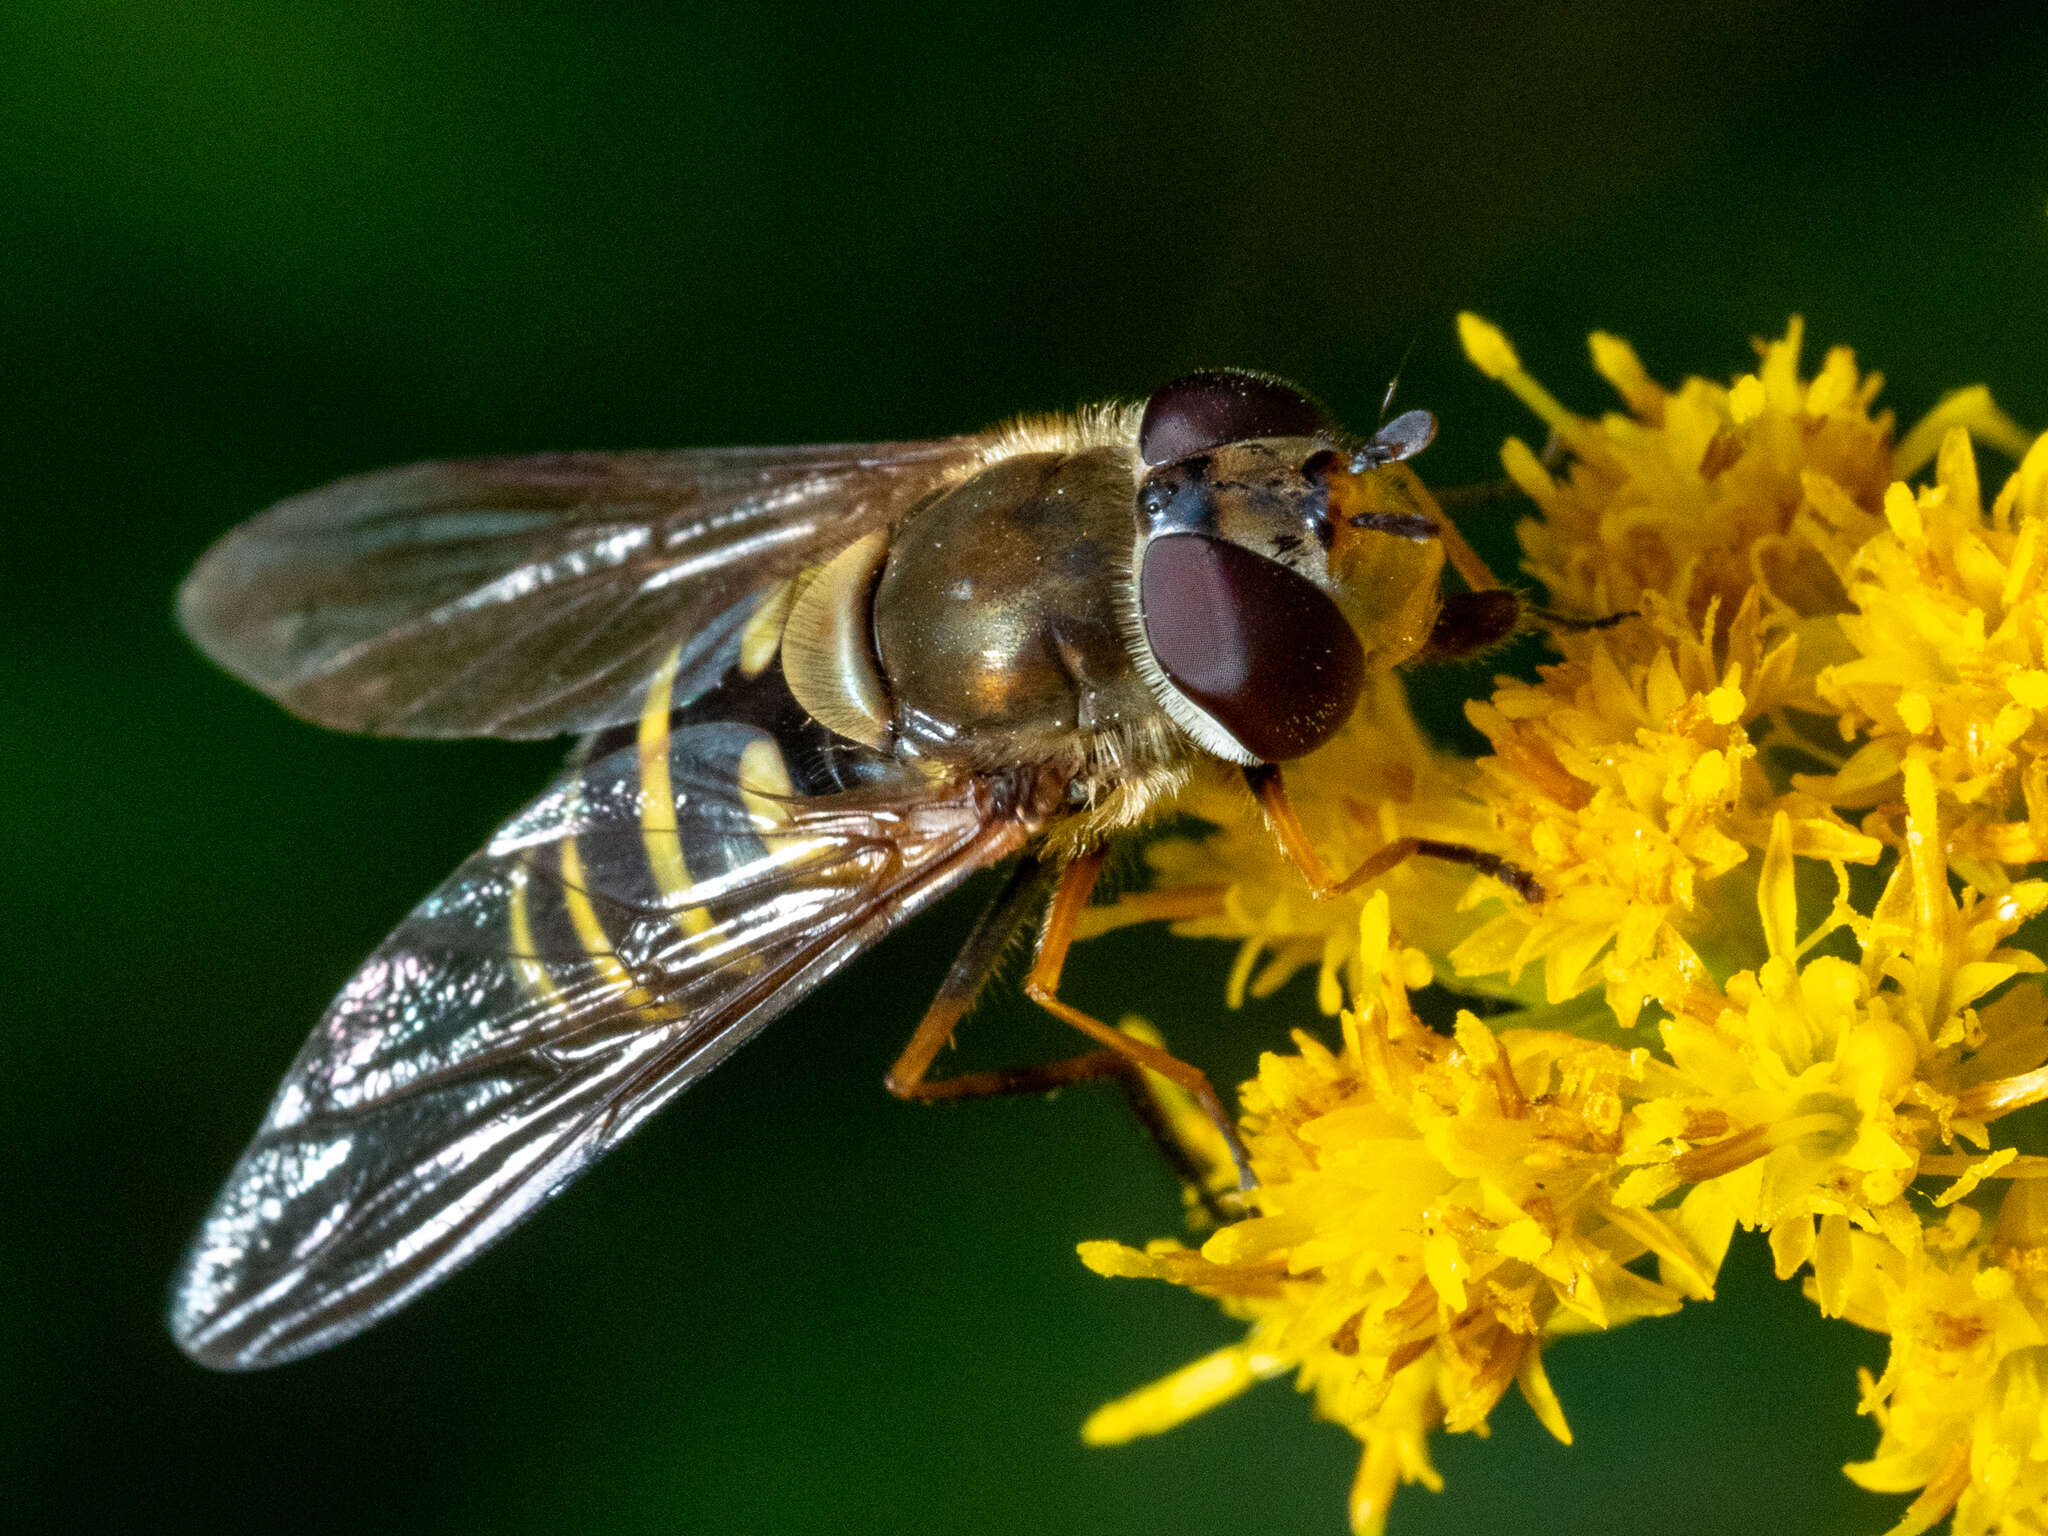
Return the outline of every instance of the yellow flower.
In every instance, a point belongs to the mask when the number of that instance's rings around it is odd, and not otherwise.
[[[1245,1196],[1251,1214],[1217,1232],[1197,1251],[1167,1240],[1142,1251],[1107,1242],[1083,1245],[1083,1258],[1101,1274],[1161,1278],[1215,1297],[1253,1325],[1246,1339],[1098,1412],[1083,1433],[1099,1444],[1160,1431],[1264,1378],[1293,1370],[1324,1416],[1346,1425],[1367,1447],[1353,1504],[1356,1529],[1377,1531],[1398,1478],[1435,1483],[1424,1445],[1430,1428],[1481,1429],[1500,1395],[1516,1384],[1552,1433],[1569,1441],[1565,1419],[1541,1367],[1547,1337],[1674,1311],[1684,1294],[1708,1294],[1706,1266],[1664,1215],[1616,1206],[1609,1190],[1622,1140],[1623,1092],[1645,1055],[1538,1029],[1493,1034],[1468,1013],[1448,1039],[1414,1017],[1407,991],[1430,978],[1427,962],[1392,939],[1388,893],[1377,893],[1362,912],[1357,967],[1368,979],[1358,1007],[1343,1014],[1341,1051],[1298,1034],[1296,1055],[1268,1054],[1245,1093],[1242,1129],[1260,1185]],[[1652,1282],[1626,1266],[1653,1253],[1675,1283]]]
[[[1892,1358],[1862,1394],[1881,1443],[1848,1473],[1868,1489],[1917,1494],[1893,1536],[1912,1536],[1952,1513],[1960,1536],[2048,1531],[2048,1162],[2000,1139],[2002,1117],[2048,1100],[2048,997],[2041,958],[2011,942],[2048,899],[2026,868],[2048,855],[2048,437],[2032,447],[1980,388],[1952,395],[1901,440],[1845,348],[1802,378],[1798,321],[1733,382],[1659,386],[1622,341],[1596,334],[1593,359],[1628,409],[1596,420],[1572,413],[1525,371],[1504,335],[1466,315],[1466,351],[1544,421],[1554,455],[1509,441],[1502,462],[1542,514],[1519,528],[1529,565],[1560,609],[1628,621],[1555,637],[1561,659],[1467,707],[1491,750],[1473,763],[1433,749],[1416,732],[1397,679],[1381,679],[1351,729],[1289,779],[1325,863],[1347,869],[1401,835],[1460,842],[1505,856],[1537,878],[1544,900],[1491,903],[1501,888],[1467,870],[1413,861],[1346,899],[1316,904],[1242,798],[1215,791],[1192,807],[1219,830],[1152,850],[1156,884],[1096,916],[1098,928],[1155,916],[1240,945],[1231,1001],[1315,965],[1326,1013],[1350,995],[1337,1050],[1301,1033],[1244,1088],[1241,1128],[1261,1184],[1202,1246],[1084,1244],[1093,1268],[1192,1286],[1250,1325],[1244,1340],[1100,1411],[1086,1432],[1103,1443],[1159,1431],[1263,1379],[1288,1373],[1365,1446],[1351,1510],[1356,1530],[1378,1531],[1399,1481],[1437,1485],[1428,1434],[1478,1428],[1512,1382],[1560,1439],[1569,1433],[1541,1366],[1549,1338],[1662,1313],[1707,1296],[1737,1226],[1766,1231],[1781,1278],[1801,1274],[1819,1310],[1889,1334]],[[1438,977],[1524,1005],[1490,1027],[1466,1012],[1444,1036],[1417,1019],[1409,994]],[[1986,507],[1971,436],[2022,461]],[[1221,1173],[1220,1141],[1182,1115],[1165,1117]]]
[[[1593,363],[1630,409],[1593,421],[1568,411],[1529,377],[1498,329],[1469,314],[1460,317],[1460,336],[1476,367],[1505,383],[1534,410],[1570,457],[1560,478],[1521,439],[1510,439],[1501,453],[1505,469],[1544,514],[1518,529],[1534,575],[1558,606],[1595,617],[1640,606],[1650,593],[1666,598],[1697,626],[1716,602],[1727,619],[1754,590],[1771,609],[1805,615],[1846,608],[1840,582],[1822,555],[1838,541],[1873,531],[1886,485],[1918,463],[1893,464],[1891,412],[1870,413],[1882,376],[1859,374],[1851,350],[1835,347],[1811,380],[1798,373],[1804,325],[1795,317],[1782,339],[1760,346],[1760,366],[1726,386],[1697,377],[1670,391],[1652,380],[1626,341],[1597,331],[1590,340]],[[1981,390],[1947,402],[1945,418],[2010,445],[2019,432]]]
[[[1892,1020],[1889,1000],[1874,994],[1861,968],[1837,956],[1796,964],[1789,822],[1779,817],[1760,887],[1772,954],[1758,970],[1739,973],[1728,983],[1728,1003],[1711,1019],[1682,1015],[1666,1020],[1660,1030],[1669,1067],[1652,1085],[1664,1089],[1637,1110],[1628,1162],[1644,1166],[1623,1185],[1620,1198],[1647,1204],[1691,1184],[1692,1229],[1713,1232],[1706,1243],[1718,1255],[1735,1223],[1772,1229],[1784,1275],[1814,1256],[1813,1217],[1823,1215],[1837,1237],[1850,1217],[1868,1227],[1902,1195],[1935,1128],[1932,1118],[1900,1113],[1919,1060],[1911,1035]]]
[[[1897,484],[1884,497],[1885,524],[1839,565],[1857,611],[1837,620],[1854,656],[1820,673],[1817,692],[1839,715],[1843,738],[1864,737],[1857,754],[1833,780],[1812,780],[1814,791],[1857,805],[1897,799],[1899,769],[1909,754],[1923,759],[1963,817],[1950,833],[1951,855],[1970,859],[1977,874],[1990,864],[2027,864],[2048,856],[2048,573],[2048,543],[2041,526],[2048,504],[2048,439],[2029,452],[1986,516],[1969,437],[1956,427],[1942,443],[1935,484],[1916,491]]]
[[[1788,700],[1797,645],[1790,637],[1767,647],[1753,591],[1716,644],[1716,604],[1692,627],[1657,593],[1643,596],[1643,620],[1611,630],[1562,636],[1565,663],[1544,668],[1535,684],[1505,678],[1489,702],[1469,705],[1469,716],[1494,746],[1478,794],[1493,807],[1511,851],[1541,882],[1550,899],[1505,910],[1450,954],[1461,978],[1545,963],[1544,1000],[1558,1005],[1600,982],[1616,1021],[1630,1026],[1647,999],[1673,1013],[1714,1006],[1714,971],[1700,947],[1728,948],[1725,915],[1747,893],[1717,903],[1712,887],[1751,858],[1776,814],[1788,816],[1796,850],[1808,856],[1869,862],[1881,851],[1810,794],[1777,792],[1759,760],[1750,727]]]
[[[1941,1088],[1964,1072],[1965,1041],[2000,1042],[1999,1061],[2034,1065],[2030,1052],[2048,1043],[2025,1010],[2004,1010],[1966,1026],[1967,1010],[1981,993],[2040,962],[1995,948],[2028,907],[2016,904],[1965,934],[1949,929],[1924,943],[1876,918],[1862,920],[1840,895],[1827,923],[1799,940],[1790,823],[1782,814],[1776,820],[1758,884],[1760,919],[1769,958],[1729,980],[1726,1004],[1713,1019],[1677,1015],[1660,1026],[1665,1056],[1644,1075],[1650,1092],[1632,1114],[1626,1163],[1637,1166],[1615,1193],[1620,1202],[1650,1205],[1687,1188],[1680,1209],[1694,1242],[1719,1260],[1736,1225],[1768,1230],[1781,1278],[1811,1263],[1822,1311],[1839,1315],[1847,1303],[1851,1230],[1879,1233],[1906,1246],[1917,1240],[1918,1219],[1904,1199],[1931,1142],[1979,1125],[1958,1116],[1956,1098]],[[1855,929],[1863,943],[1863,964],[1837,956],[1799,957],[1838,925]],[[1912,889],[1918,869],[1910,859],[1893,876],[1892,890]],[[1919,994],[1925,989],[1945,1012],[1932,1028]],[[1903,939],[1920,955],[1911,972],[1901,968]]]
[[[1198,781],[1179,808],[1215,825],[1208,836],[1162,838],[1145,849],[1154,888],[1127,894],[1115,906],[1090,909],[1082,921],[1084,936],[1155,918],[1171,918],[1176,936],[1234,939],[1239,949],[1228,985],[1229,1006],[1271,994],[1306,967],[1316,969],[1320,1010],[1332,1015],[1366,980],[1356,967],[1358,917],[1375,890],[1391,891],[1408,921],[1401,936],[1412,945],[1443,954],[1477,926],[1479,919],[1461,910],[1463,893],[1474,883],[1470,870],[1429,860],[1409,860],[1379,880],[1331,901],[1318,901],[1260,821],[1249,797],[1235,777]],[[1488,809],[1464,789],[1476,777],[1471,763],[1431,748],[1412,719],[1399,678],[1385,675],[1370,680],[1359,708],[1336,740],[1289,770],[1289,784],[1308,829],[1331,868],[1348,872],[1397,837],[1412,836],[1490,848],[1502,846]]]
[[[2027,1176],[2012,1182],[1989,1232],[1975,1209],[1959,1205],[1917,1239],[1898,1245],[1858,1234],[1852,1238],[1847,1314],[1853,1321],[1891,1335],[1891,1356],[1881,1378],[1862,1378],[1862,1407],[1880,1427],[1881,1441],[1872,1458],[1844,1469],[1858,1484],[1879,1492],[1920,1492],[1890,1536],[1916,1536],[1953,1510],[1955,1536],[2039,1530],[2048,1512],[2048,1336],[2041,1321],[2048,1312],[2048,1185],[2035,1158]]]

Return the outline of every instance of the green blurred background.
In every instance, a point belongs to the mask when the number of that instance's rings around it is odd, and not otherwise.
[[[363,743],[300,726],[190,653],[168,618],[175,582],[212,536],[269,501],[339,474],[426,456],[561,448],[910,437],[1147,387],[1192,365],[1241,362],[1296,376],[1362,424],[1405,354],[1404,399],[1444,418],[1426,468],[1443,483],[1485,477],[1520,412],[1457,356],[1450,318],[1472,306],[1507,325],[1533,367],[1570,401],[1605,406],[1582,343],[1595,324],[1631,335],[1655,373],[1735,372],[1794,309],[1890,376],[1887,398],[1909,419],[1951,386],[1983,379],[2023,422],[2048,423],[2048,26],[2036,5],[1967,14],[1848,4],[1255,5],[896,6],[848,21],[841,6],[243,0],[186,5],[11,0],[0,12],[0,571],[0,841],[0,1517],[17,1528],[329,1532],[1338,1532],[1355,1446],[1276,1384],[1158,1441],[1085,1451],[1075,1429],[1090,1407],[1233,1335],[1203,1301],[1084,1272],[1072,1244],[1173,1231],[1177,1197],[1113,1099],[1097,1094],[935,1111],[896,1104],[877,1082],[963,933],[974,901],[950,903],[826,988],[498,1252],[396,1320],[328,1356],[253,1378],[209,1376],[173,1352],[158,1317],[176,1253],[325,999],[392,922],[546,777],[556,747]],[[1393,1531],[1877,1531],[1896,1515],[1836,1472],[1874,1440],[1852,1407],[1877,1341],[1819,1318],[1742,1243],[1718,1301],[1551,1357],[1580,1444],[1562,1450],[1511,1400],[1486,1441],[1442,1443],[1446,1494],[1404,1493]],[[1216,1004],[1228,952],[1133,934],[1080,953],[1071,995],[1105,1014],[1140,1007],[1224,1081],[1313,1011],[1306,986],[1236,1017]],[[1008,996],[975,1019],[974,1062],[1052,1051],[1060,1040]]]

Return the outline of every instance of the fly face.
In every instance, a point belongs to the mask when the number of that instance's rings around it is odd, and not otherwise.
[[[1341,437],[1312,402],[1281,381],[1242,372],[1192,374],[1153,394],[1138,434],[1143,473],[1135,557],[1140,664],[1173,721],[1210,754],[1243,764],[1274,763],[1300,757],[1329,741],[1352,712],[1369,672],[1399,665],[1423,647],[1436,615],[1442,555],[1435,522],[1419,509],[1404,517],[1386,510],[1408,472],[1398,462],[1425,447],[1435,428],[1426,412],[1403,415],[1363,445]]]

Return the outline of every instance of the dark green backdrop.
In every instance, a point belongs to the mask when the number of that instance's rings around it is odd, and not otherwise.
[[[1499,319],[1566,398],[1604,406],[1581,340],[1594,324],[1630,334],[1656,372],[1735,371],[1793,309],[1885,371],[1902,415],[1980,378],[2025,422],[2048,423],[2048,33],[2030,6],[1966,23],[1853,4],[1256,5],[897,6],[849,24],[840,5],[13,0],[0,10],[0,785],[0,1500],[26,1527],[285,1532],[1337,1532],[1355,1448],[1279,1384],[1160,1441],[1088,1452],[1075,1429],[1090,1407],[1232,1334],[1201,1301],[1085,1273],[1073,1242],[1171,1231],[1175,1194],[1111,1101],[1087,1094],[942,1112],[897,1105],[877,1083],[968,920],[955,903],[852,969],[485,1262],[394,1322],[327,1357],[254,1378],[208,1376],[170,1349],[158,1313],[175,1255],[319,1007],[381,932],[544,778],[555,748],[355,742],[302,726],[202,664],[170,626],[173,585],[211,536],[273,499],[347,471],[454,452],[921,436],[1148,385],[1194,364],[1241,362],[1297,376],[1362,423],[1411,343],[1403,397],[1444,417],[1432,475],[1475,479],[1521,415],[1458,359],[1450,317],[1468,305]],[[1894,1516],[1835,1472],[1872,1443],[1852,1377],[1875,1341],[1819,1319],[1743,1244],[1716,1306],[1556,1351],[1553,1370],[1581,1442],[1564,1452],[1510,1402],[1489,1441],[1443,1444],[1447,1495],[1405,1494],[1394,1531],[1875,1531]],[[1224,952],[1135,936],[1080,955],[1072,993],[1103,1013],[1143,1007],[1225,1079],[1312,1008],[1305,988],[1241,1017],[1220,1015]],[[1059,1043],[1009,998],[976,1020],[976,1060]]]

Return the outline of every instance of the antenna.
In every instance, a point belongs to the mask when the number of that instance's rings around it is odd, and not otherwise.
[[[1418,338],[1413,336],[1404,350],[1401,361],[1389,382],[1384,395],[1376,428],[1385,426],[1403,373],[1416,347]]]

